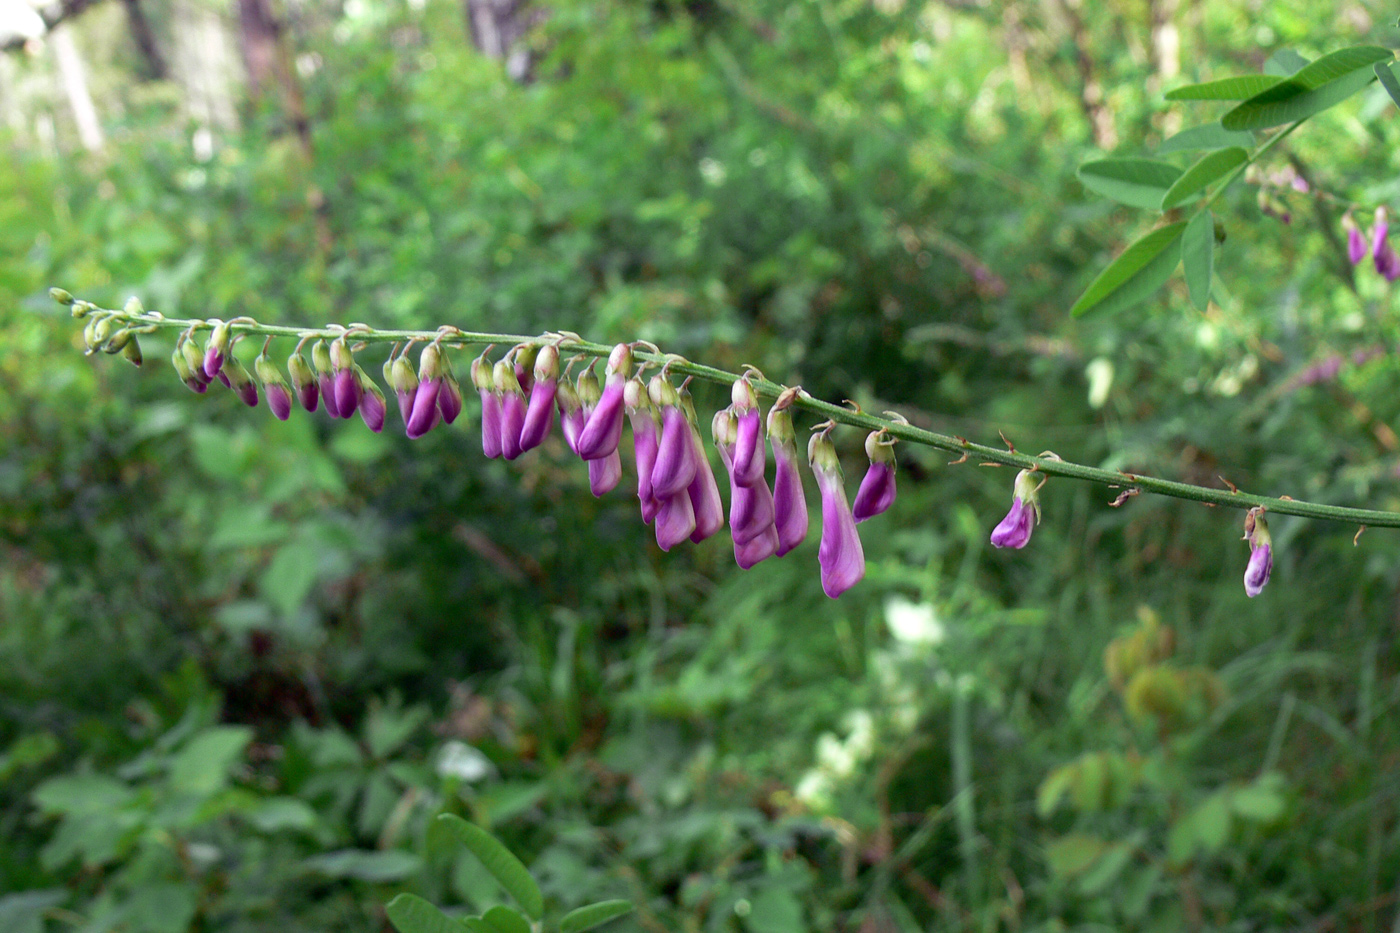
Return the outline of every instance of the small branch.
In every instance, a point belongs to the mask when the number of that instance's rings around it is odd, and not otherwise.
[[[1228,491],[1153,477],[1137,473],[1127,474],[1063,460],[1049,452],[1034,456],[1003,448],[984,445],[922,429],[893,418],[876,416],[818,399],[800,390],[789,394],[792,407],[803,409],[821,418],[868,431],[883,431],[890,437],[995,464],[1039,471],[1041,475],[1075,479],[1107,486],[1236,509],[1262,508],[1271,513],[1375,527],[1400,528],[1400,513],[1307,502],[1289,497],[1266,497],[1232,489]],[[398,341],[437,342],[442,346],[455,348],[552,342],[568,353],[607,358],[614,346],[583,340],[571,334],[523,335],[451,330],[445,337],[440,330],[380,330],[356,325],[355,340],[368,344],[391,344]],[[114,327],[187,330],[193,334],[216,326],[212,320],[168,318],[153,312],[134,313],[99,308],[86,302],[74,301],[89,313],[110,316]],[[744,376],[639,347],[633,353],[638,360],[666,366],[672,375],[690,377],[730,386]],[[242,317],[229,324],[231,334],[331,340],[345,332],[341,325],[313,328],[261,324]],[[776,399],[788,387],[750,373],[748,382],[759,395]]]

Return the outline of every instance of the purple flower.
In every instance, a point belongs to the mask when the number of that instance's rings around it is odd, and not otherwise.
[[[736,562],[741,569],[747,570],[774,554],[778,545],[778,536],[776,530],[770,525],[763,533],[743,544],[735,543],[734,548]]]
[[[704,450],[700,434],[694,423],[694,409],[688,392],[682,389],[680,393],[682,405],[690,432],[692,455],[696,464],[695,476],[685,490],[690,498],[695,517],[696,526],[690,537],[691,542],[699,543],[717,532],[724,526],[725,520],[723,504],[710,462]]]
[[[622,473],[620,453],[615,449],[611,455],[587,461],[589,473],[590,488],[595,497],[600,497],[615,488],[619,483]]]
[[[1021,470],[1014,482],[1013,505],[1004,519],[996,526],[991,535],[991,543],[996,547],[1022,548],[1027,545],[1040,516],[1038,493],[1040,485],[1030,470]]]
[[[202,394],[206,392],[209,382],[204,376],[202,369],[202,360],[199,355],[196,347],[194,354],[195,362],[199,364],[198,369],[191,365],[190,357],[186,352],[186,347],[193,347],[193,342],[183,339],[178,342],[171,358],[172,363],[182,381],[193,391]]]
[[[1400,277],[1400,258],[1388,241],[1388,219],[1386,210],[1383,206],[1376,209],[1372,235],[1371,250],[1376,270],[1391,283]]]
[[[561,380],[556,391],[556,404],[560,413],[561,429],[567,445],[576,453],[577,449],[577,439],[583,428],[586,417],[584,413],[581,400],[575,387],[566,380]]]
[[[1359,264],[1369,251],[1364,236],[1354,220],[1350,212],[1342,217],[1342,225],[1347,237],[1347,257],[1353,266]]]
[[[314,373],[299,349],[289,356],[287,366],[293,389],[302,407],[308,412],[314,412],[317,408],[320,393]]]
[[[631,423],[634,442],[635,461],[638,479],[638,497],[644,522],[650,525],[660,507],[660,501],[654,496],[651,477],[658,450],[659,430],[655,410],[650,401],[646,388],[639,378],[634,377],[624,386],[624,407]]]
[[[837,598],[864,577],[865,563],[862,545],[846,495],[840,466],[835,449],[827,435],[828,428],[812,437],[809,447],[809,461],[818,485],[822,508],[822,529],[818,555],[823,589],[830,598]]]
[[[655,522],[656,539],[659,547],[664,551],[668,551],[673,547],[691,537],[696,528],[696,518],[688,491],[683,491],[661,500]]]
[[[420,354],[417,390],[413,394],[412,406],[406,424],[406,433],[409,438],[414,439],[421,437],[434,427],[440,417],[438,401],[442,383],[442,374],[440,350],[436,344],[429,344]]]
[[[1251,552],[1243,578],[1245,593],[1251,598],[1258,596],[1269,581],[1272,568],[1272,550],[1271,537],[1261,509],[1256,508],[1249,511],[1245,519],[1246,540],[1250,543]]]
[[[335,405],[340,417],[347,418],[354,414],[360,401],[361,389],[353,370],[354,366],[353,356],[342,335],[330,345],[329,352],[332,364]]]
[[[333,418],[342,417],[336,402],[333,369],[329,348],[324,341],[318,340],[312,347],[312,363],[318,383],[318,390],[328,415]]]
[[[776,472],[773,490],[774,500],[774,520],[778,541],[776,553],[781,558],[804,540],[808,530],[809,520],[790,413],[786,409],[775,407],[770,410],[767,421],[768,434],[775,462]]]
[[[650,400],[661,413],[661,428],[656,455],[650,478],[652,495],[658,499],[667,499],[688,488],[694,479],[698,466],[695,447],[692,442],[690,425],[680,404],[680,398],[674,387],[662,376],[658,375],[651,380],[649,387]]]
[[[386,413],[386,402],[382,391],[359,366],[355,366],[353,371],[357,380],[360,398],[359,411],[364,423],[373,433],[382,432]]]
[[[519,442],[522,452],[537,447],[549,432],[553,423],[559,372],[558,367],[558,350],[555,346],[547,345],[539,350],[533,369],[533,384],[529,390],[529,398]]]
[[[410,419],[415,396],[419,385],[417,376],[405,355],[401,354],[386,366],[386,379],[390,387],[395,393],[402,420],[407,425]]]
[[[259,398],[257,388],[253,379],[244,366],[230,352],[218,373],[219,378],[224,382],[227,387],[234,391],[248,407],[257,407]]]
[[[214,327],[208,342],[201,364],[202,369],[207,378],[211,380],[219,374],[230,351],[230,337],[229,324],[219,321]]]
[[[289,418],[292,402],[290,387],[275,364],[267,355],[266,348],[255,360],[254,371],[258,379],[262,383],[269,408],[277,419],[284,421]]]
[[[717,412],[712,421],[712,435],[718,452],[729,476],[731,488],[731,503],[729,521],[733,540],[737,546],[747,544],[774,527],[774,503],[772,494],[761,474],[756,482],[748,486],[739,483],[734,462],[740,423],[732,407]],[[777,544],[775,532],[774,549]]]
[[[632,364],[632,351],[628,344],[617,344],[610,355],[606,369],[606,380],[600,398],[590,411],[585,427],[579,438],[577,453],[585,460],[607,457],[617,449],[621,437],[623,414],[623,388],[630,375]]]
[[[502,451],[501,426],[501,396],[495,392],[494,367],[483,355],[472,362],[470,373],[474,388],[478,393],[482,408],[481,424],[483,454],[490,459],[500,458]]]
[[[516,375],[513,362],[506,358],[496,363],[493,374],[495,396],[500,406],[500,424],[499,431],[501,454],[507,461],[517,459],[522,451],[520,440],[526,413],[526,400]]]
[[[854,501],[853,513],[857,524],[886,511],[894,502],[896,495],[896,482],[895,477],[896,463],[892,448],[894,441],[881,431],[869,433],[866,442],[866,450],[870,460],[870,465]]]
[[[734,415],[738,421],[733,456],[732,482],[740,486],[750,486],[762,481],[765,470],[765,457],[761,434],[762,417],[752,388],[746,376],[733,384],[731,397]]]
[[[444,367],[442,382],[438,395],[438,405],[443,423],[452,424],[461,413],[463,406],[463,401],[460,387],[450,367]]]

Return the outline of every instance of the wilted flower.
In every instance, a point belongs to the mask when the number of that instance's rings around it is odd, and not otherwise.
[[[1013,487],[1013,505],[1004,519],[996,526],[991,535],[991,543],[996,547],[1024,548],[1030,539],[1032,532],[1040,517],[1040,509],[1038,501],[1038,491],[1044,480],[1038,481],[1032,470],[1022,470],[1018,474]]]
[[[868,434],[865,446],[870,461],[870,465],[854,501],[853,513],[857,524],[886,511],[894,502],[896,495],[896,462],[893,450],[894,439],[881,430]]]
[[[779,556],[785,555],[803,541],[808,531],[809,520],[790,411],[775,404],[768,414],[767,431],[776,467],[773,490],[774,502],[774,522],[778,541],[775,553]]]
[[[419,360],[418,383],[409,417],[406,423],[406,433],[409,438],[418,438],[427,433],[437,422],[441,416],[438,406],[438,399],[442,384],[442,364],[440,347],[432,342],[421,351]]]
[[[210,336],[201,365],[204,373],[210,381],[220,372],[230,350],[230,329],[227,323],[219,321],[214,327]]]
[[[519,440],[521,452],[536,448],[549,433],[553,423],[559,373],[557,348],[552,345],[546,345],[538,350],[534,363],[532,384],[529,390],[529,399]]]
[[[270,409],[276,418],[284,421],[289,418],[292,403],[291,390],[276,364],[268,357],[266,345],[263,351],[254,361],[254,372],[261,383]]]
[[[830,598],[836,598],[862,579],[866,570],[863,549],[845,491],[842,473],[836,451],[828,436],[830,425],[812,437],[809,443],[808,458],[818,486],[822,507],[822,531],[818,555],[823,589]]]
[[[605,382],[599,398],[589,411],[584,429],[579,438],[577,452],[585,461],[607,457],[617,449],[621,436],[623,417],[623,388],[631,373],[632,365],[632,351],[628,344],[617,344],[610,354],[605,373]],[[584,405],[588,408],[588,400],[584,398]]]
[[[494,367],[483,354],[471,363],[470,373],[473,385],[478,393],[482,408],[481,424],[483,454],[490,459],[500,457],[502,453],[501,396],[496,392]]]
[[[318,408],[319,391],[316,378],[309,364],[298,348],[289,356],[287,366],[292,386],[301,405],[308,412],[313,412]]]
[[[1251,551],[1244,576],[1244,588],[1248,597],[1257,597],[1269,581],[1272,567],[1272,547],[1271,538],[1262,509],[1256,508],[1247,512],[1245,520],[1245,538],[1249,543]]]

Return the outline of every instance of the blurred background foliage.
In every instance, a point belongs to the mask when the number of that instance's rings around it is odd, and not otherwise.
[[[814,542],[743,574],[721,538],[663,556],[624,489],[597,501],[558,440],[515,464],[483,460],[471,421],[415,442],[304,414],[282,424],[220,392],[191,396],[164,363],[171,346],[149,339],[144,369],[81,356],[78,329],[45,295],[51,284],[114,308],[132,294],[167,314],[530,332],[564,328],[604,341],[641,338],[715,365],[757,364],[775,379],[985,442],[997,438],[1116,468],[1340,503],[1400,509],[1392,295],[1380,276],[1344,263],[1339,210],[1400,202],[1397,114],[1379,89],[1308,124],[1218,210],[1227,234],[1210,312],[1194,312],[1181,285],[1128,314],[1070,320],[1064,311],[1140,221],[1080,187],[1074,166],[1097,153],[1139,154],[1214,113],[1160,101],[1173,85],[1259,69],[1281,47],[1312,57],[1346,43],[1396,44],[1392,11],[1370,2],[975,0],[384,0],[146,0],[44,7],[71,17],[43,40],[9,0],[0,222],[0,927],[11,933],[386,930],[383,903],[400,890],[480,911],[504,896],[466,857],[441,859],[423,848],[426,823],[444,810],[481,821],[523,857],[555,910],[610,896],[639,903],[617,931],[1393,930],[1400,896],[1400,649],[1395,640],[1400,549],[1395,535],[1275,519],[1275,582],[1256,600],[1243,596],[1239,515],[1144,496],[1110,510],[1111,491],[1056,481],[1043,492],[1045,520],[1026,552],[993,552],[986,535],[1007,506],[1012,475],[905,448],[896,508],[864,526],[868,578],[838,602],[820,593]],[[851,482],[864,469],[859,436],[839,435]],[[1314,193],[1269,181],[1290,165]]]

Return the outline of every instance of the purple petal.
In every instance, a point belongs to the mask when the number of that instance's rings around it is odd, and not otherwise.
[[[1005,517],[992,532],[990,540],[994,547],[1024,548],[1030,540],[1034,526],[1034,509],[1027,507],[1020,496],[1013,498],[1013,506]]]
[[[529,400],[524,419],[519,442],[522,451],[533,449],[541,443],[552,427],[555,407],[555,398],[557,391],[557,381],[553,379],[537,380],[530,390]]]
[[[622,473],[621,460],[619,452],[615,450],[610,456],[587,461],[589,474],[590,488],[595,497],[600,497],[615,488],[619,483]]]
[[[743,544],[735,543],[734,548],[736,562],[741,569],[747,570],[763,560],[774,554],[778,545],[778,534],[771,526],[764,533]]]
[[[1400,277],[1400,258],[1387,239],[1381,245],[1375,255],[1374,262],[1376,271],[1384,277],[1390,283]]]
[[[701,438],[696,430],[687,422],[690,431],[693,454],[696,461],[696,469],[694,477],[687,489],[695,515],[695,528],[689,538],[697,544],[714,534],[724,526],[725,520],[723,504],[710,463],[703,450]]]
[[[816,475],[822,506],[822,529],[818,555],[823,590],[830,598],[837,598],[863,578],[865,571],[865,560],[862,546],[841,478],[838,474],[817,470]]]
[[[319,392],[322,398],[326,412],[331,418],[341,418],[342,416],[336,403],[335,386],[333,378],[329,373],[318,376],[318,382]]]
[[[499,396],[501,408],[500,438],[502,454],[506,460],[513,460],[519,457],[523,449],[520,442],[526,414],[526,401],[524,396],[513,391],[508,391]]]
[[[414,398],[417,390],[416,387],[412,390],[406,390],[396,391],[397,400],[402,419],[406,425],[410,419]]]
[[[1383,210],[1378,209],[1374,226],[1372,232],[1371,252],[1376,258],[1380,257],[1383,248],[1386,244],[1388,239],[1388,223],[1385,218]]]
[[[192,390],[200,394],[205,394],[210,383],[195,376],[191,375],[188,379],[184,380],[185,384]]]
[[[317,384],[313,381],[305,384],[298,388],[297,393],[300,403],[307,412],[315,412],[318,406],[318,402],[320,394]]]
[[[379,433],[383,430],[386,412],[386,406],[384,398],[374,392],[365,392],[359,406],[360,414],[365,425],[374,433]]]
[[[1367,245],[1363,235],[1359,228],[1352,226],[1347,231],[1348,238],[1347,240],[1348,258],[1353,265],[1359,264],[1367,253]]]
[[[587,417],[582,408],[563,413],[561,417],[561,429],[567,443],[571,450],[577,453],[578,438],[585,426]]]
[[[738,413],[737,439],[734,447],[732,473],[733,482],[740,486],[751,486],[763,480],[765,468],[765,455],[761,431],[762,418],[757,408]]]
[[[482,408],[482,442],[483,452],[486,457],[492,459],[500,457],[503,451],[502,436],[502,398],[490,389],[482,389],[480,393]]]
[[[786,449],[775,445],[773,450],[776,467],[774,490],[774,519],[778,540],[777,555],[781,557],[789,552],[804,540],[808,530],[809,520],[801,474],[795,449]]]
[[[463,402],[460,388],[455,379],[451,378],[444,378],[438,396],[438,404],[443,421],[448,424],[452,424],[460,414],[463,406]]]
[[[644,522],[649,524],[653,520],[660,505],[659,501],[654,497],[651,477],[658,450],[657,428],[653,418],[648,412],[641,412],[633,415],[631,419],[633,432],[635,461],[638,478],[638,495]]]
[[[271,383],[264,387],[269,408],[278,420],[286,421],[290,415],[292,400],[288,389],[275,383]]]
[[[1270,579],[1272,564],[1271,544],[1264,544],[1252,550],[1244,576],[1244,586],[1247,597],[1257,597]]]
[[[895,469],[891,463],[881,462],[872,462],[862,482],[854,501],[853,514],[857,524],[886,511],[894,502],[896,495]]]
[[[335,373],[333,382],[336,406],[341,418],[348,418],[355,413],[361,398],[362,390],[352,369],[344,369]]]
[[[210,346],[206,350],[203,360],[203,370],[206,376],[211,380],[220,373],[224,362],[224,355],[218,347]]]
[[[237,392],[243,402],[249,407],[257,407],[259,399],[256,385],[250,380],[238,387]]]
[[[620,442],[623,419],[623,393],[626,379],[610,376],[597,404],[589,415],[585,426],[578,439],[577,452],[584,460],[591,460],[606,457],[615,452]]]
[[[657,542],[663,551],[668,551],[691,536],[696,526],[696,520],[690,497],[685,490],[675,495],[661,501],[656,517],[655,528]]]
[[[666,499],[688,488],[693,481],[699,467],[692,439],[693,431],[682,410],[677,407],[667,407],[662,414],[662,428],[655,461],[651,473],[652,495],[659,499]]]
[[[761,481],[752,487],[741,486],[736,483],[731,483],[731,506],[729,520],[733,539],[736,545],[746,544],[774,527],[775,512],[773,495],[765,482]]]
[[[432,378],[421,383],[413,398],[413,405],[405,427],[408,438],[418,438],[427,433],[435,424],[438,413],[437,400],[441,386],[441,378]]]

